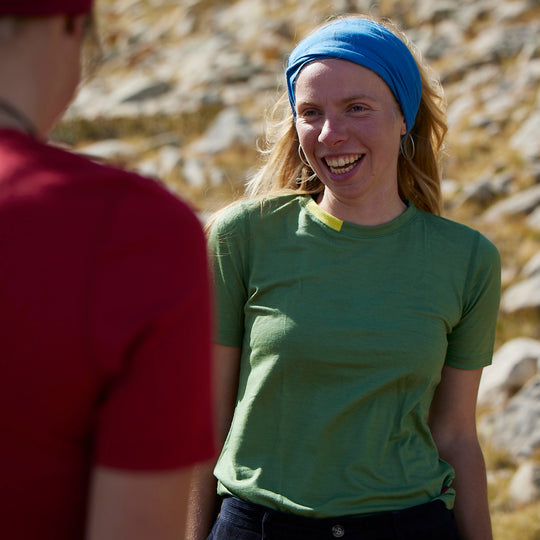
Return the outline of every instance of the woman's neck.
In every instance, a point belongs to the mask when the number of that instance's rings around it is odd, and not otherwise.
[[[357,201],[353,204],[349,201],[341,200],[333,195],[329,190],[325,189],[316,199],[317,204],[325,211],[331,215],[343,221],[353,223],[364,226],[375,226],[390,222],[398,217],[406,211],[408,205],[396,194],[395,198],[390,196],[380,201],[366,200],[365,204],[361,204]]]

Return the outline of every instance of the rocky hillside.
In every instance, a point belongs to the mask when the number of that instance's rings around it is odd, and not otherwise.
[[[540,538],[539,509],[540,479],[540,118],[540,1],[534,0],[100,0],[98,12],[105,59],[97,75],[84,86],[53,137],[83,151],[160,178],[205,214],[217,209],[241,192],[246,178],[257,164],[257,144],[263,140],[265,113],[283,89],[283,70],[288,53],[307,32],[331,16],[355,12],[389,17],[400,24],[424,54],[443,83],[447,95],[449,132],[444,170],[445,215],[478,228],[495,242],[503,257],[503,293],[495,366],[486,370],[481,390],[482,432],[487,445],[495,447],[498,458],[489,463],[496,524],[507,523],[505,511],[518,508],[532,516],[514,536],[498,531],[498,538]]]

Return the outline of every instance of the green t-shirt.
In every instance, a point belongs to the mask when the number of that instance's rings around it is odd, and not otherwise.
[[[491,362],[500,291],[500,257],[495,247],[477,231],[409,206],[401,216],[384,225],[368,227],[343,222],[324,212],[309,196],[290,195],[238,204],[224,212],[215,222],[210,237],[218,304],[217,343],[242,348],[237,404],[231,428],[215,470],[219,492],[287,512],[316,517],[365,514],[408,507],[440,498],[451,508],[454,499],[452,466],[440,459],[427,424],[428,409],[444,363],[457,368],[476,369]]]

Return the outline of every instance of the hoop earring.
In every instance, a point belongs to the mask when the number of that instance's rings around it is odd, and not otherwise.
[[[410,132],[407,133],[402,139],[400,143],[400,152],[406,160],[411,161],[415,158],[415,145],[414,140]],[[406,149],[406,141],[411,141]]]
[[[298,148],[298,154],[301,161],[305,166],[311,169],[311,166],[307,160],[305,153],[301,145],[299,143]]]

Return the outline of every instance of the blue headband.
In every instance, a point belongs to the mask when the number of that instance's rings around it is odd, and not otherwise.
[[[393,93],[402,110],[408,130],[412,130],[419,107],[422,89],[420,74],[414,58],[405,44],[396,36],[383,26],[367,19],[348,18],[340,20],[329,24],[300,42],[290,55],[286,74],[289,100],[295,117],[295,83],[300,72],[305,65],[315,60],[323,58],[336,58],[350,61],[372,70],[384,80]]]

